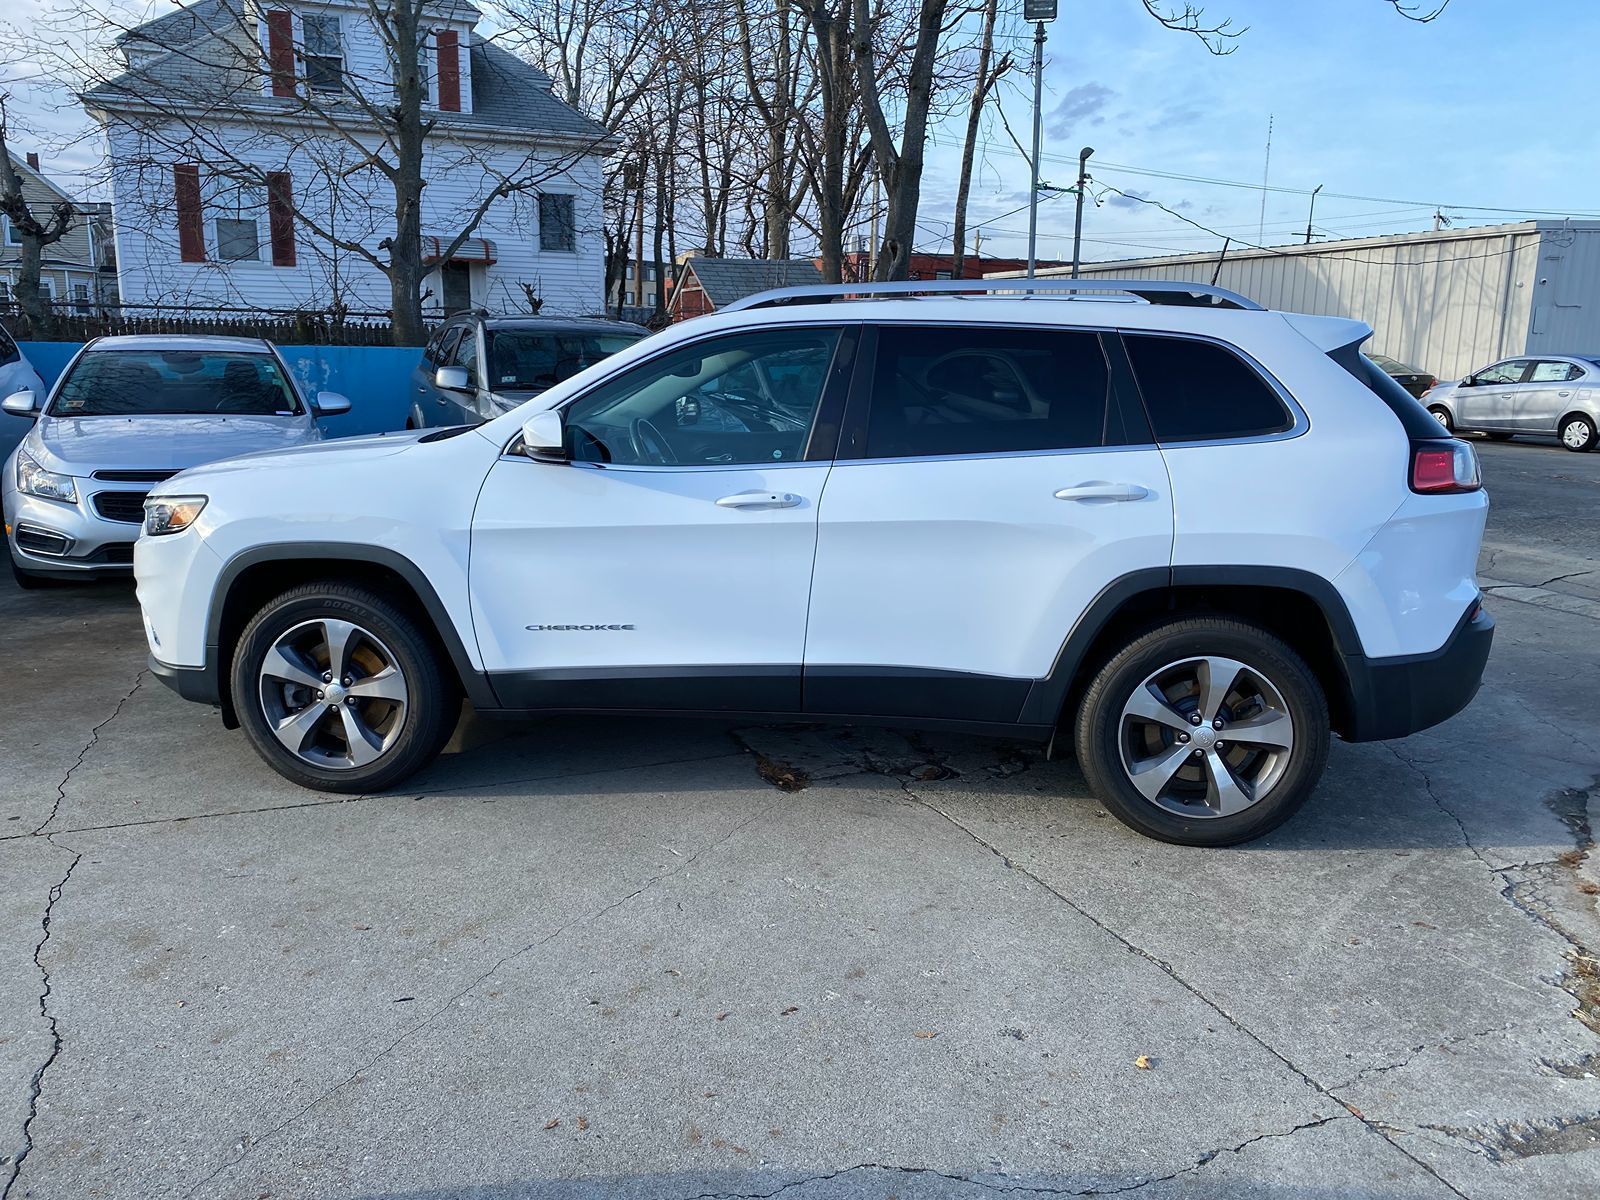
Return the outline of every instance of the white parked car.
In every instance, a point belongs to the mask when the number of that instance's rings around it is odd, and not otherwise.
[[[316,417],[349,411],[349,400],[331,392],[305,398],[272,345],[259,339],[144,335],[101,338],[91,342],[72,359],[49,396],[29,386],[8,394],[0,405],[13,423],[18,417],[34,421],[0,474],[7,547],[14,576],[24,588],[48,581],[130,573],[134,543],[144,518],[143,501],[152,486],[188,467],[252,451],[300,446],[321,440]]]
[[[1507,440],[1521,433],[1558,437],[1566,449],[1583,453],[1594,449],[1600,437],[1600,358],[1583,356],[1526,356],[1502,360],[1454,382],[1437,385],[1425,394],[1424,403],[1447,432],[1480,432],[1495,440]]]
[[[188,698],[213,703],[284,777],[320,790],[369,791],[393,785],[431,760],[452,731],[463,694],[483,713],[628,712],[915,725],[1072,745],[1096,794],[1122,821],[1154,837],[1190,844],[1230,845],[1273,829],[1305,800],[1324,769],[1332,730],[1351,740],[1397,738],[1449,718],[1475,695],[1493,635],[1474,575],[1487,506],[1472,447],[1447,437],[1414,397],[1358,354],[1371,329],[1354,321],[1279,313],[1202,285],[1041,282],[1038,295],[973,297],[985,284],[844,285],[759,295],[633,346],[481,426],[332,443],[190,470],[154,489],[134,561],[154,672]]]

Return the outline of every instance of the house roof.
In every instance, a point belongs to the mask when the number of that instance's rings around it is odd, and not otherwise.
[[[715,307],[721,307],[747,296],[769,289],[819,283],[823,281],[822,273],[811,259],[764,260],[693,257],[685,263]]]
[[[441,114],[442,124],[527,130],[572,138],[600,140],[610,137],[605,128],[552,94],[550,76],[499,46],[474,35],[469,44],[473,112]],[[124,72],[85,93],[85,98],[114,109],[118,100],[154,95],[169,101],[205,103],[225,91],[236,109],[269,112],[282,106],[254,93],[254,86],[240,76],[231,54],[213,66],[202,65],[203,54],[195,52],[182,55],[169,54]],[[186,8],[164,15],[124,33],[116,40],[123,46],[131,44],[158,51],[176,51],[207,36],[237,36],[236,0],[198,0]],[[463,16],[477,16],[477,10],[460,0],[442,0],[438,7]]]

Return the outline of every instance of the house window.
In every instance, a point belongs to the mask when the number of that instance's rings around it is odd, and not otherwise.
[[[311,89],[320,92],[339,92],[343,90],[343,70],[344,62],[339,19],[336,15],[306,13],[302,18],[306,79]]]
[[[90,307],[90,293],[88,283],[77,282],[71,285],[71,292],[73,305],[79,312],[87,312]]]
[[[541,193],[539,197],[539,234],[541,251],[571,252],[575,250],[575,197],[569,194]]]
[[[0,279],[0,306],[8,306],[12,301],[12,288],[9,279]]]
[[[258,221],[252,219],[218,218],[215,223],[216,233],[217,256],[220,261],[259,261],[260,253]]]
[[[9,218],[0,217],[0,221],[4,226],[5,244],[9,246],[22,246],[22,235],[13,226]]]

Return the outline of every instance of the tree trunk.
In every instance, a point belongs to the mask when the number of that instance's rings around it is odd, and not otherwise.
[[[953,257],[951,277],[957,280],[964,278],[967,210],[976,145],[982,115],[990,89],[1009,66],[1009,59],[1004,57],[991,78],[990,67],[999,0],[986,0],[976,76],[968,112],[953,220]]]
[[[394,228],[389,253],[393,342],[398,346],[421,346],[427,341],[422,312],[422,283],[425,273],[422,257],[421,200],[424,186],[423,169],[425,141],[429,127],[422,116],[425,82],[419,67],[421,41],[427,34],[421,27],[421,0],[409,0],[391,7],[395,38],[397,83],[393,140],[396,159],[390,177],[394,192]]]

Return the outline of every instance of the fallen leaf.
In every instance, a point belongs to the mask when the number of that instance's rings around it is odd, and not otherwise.
[[[1364,1116],[1360,1109],[1351,1104],[1345,1104],[1346,1109],[1353,1115],[1359,1119],[1364,1119]]]
[[[583,1131],[587,1129],[589,1124],[585,1116],[580,1115],[577,1119],[577,1128],[579,1131]]]
[[[1413,926],[1427,930],[1436,930],[1437,926],[1424,921],[1417,920],[1412,922]]]
[[[544,1125],[544,1130],[552,1130],[560,1125],[560,1118],[553,1118]]]
[[[1152,1061],[1148,1055],[1140,1055],[1134,1060],[1134,1064],[1137,1069],[1147,1071],[1152,1069]]]
[[[715,1019],[720,1022],[724,1020],[729,1015],[727,1011],[722,1011],[716,1014]]]
[[[919,1039],[931,1039],[938,1036],[937,1031],[915,1031],[913,1036]]]
[[[1600,895],[1600,885],[1587,881],[1580,881],[1577,885],[1578,890],[1582,893],[1588,895]]]
[[[362,924],[352,924],[352,929],[359,931],[368,931],[372,928],[370,925]]]
[[[708,1098],[715,1097],[718,1093],[714,1091],[710,1090],[703,1091],[703,1097]]]
[[[798,1012],[799,1006],[789,1006],[780,1011],[780,1015],[788,1016]]]

